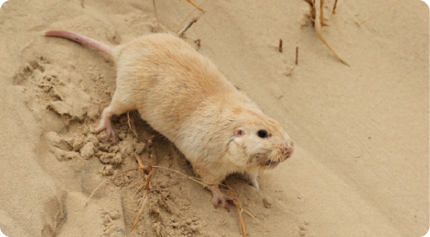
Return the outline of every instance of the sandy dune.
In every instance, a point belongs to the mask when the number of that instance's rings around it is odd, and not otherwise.
[[[233,84],[255,101],[266,114],[279,121],[295,141],[296,149],[293,157],[276,169],[260,174],[260,191],[234,176],[227,179],[245,208],[265,224],[266,229],[245,214],[244,219],[249,236],[422,236],[429,230],[429,9],[425,3],[417,0],[400,1],[383,14],[360,25],[356,23],[376,14],[391,5],[394,0],[366,1],[339,0],[336,15],[330,15],[334,0],[326,1],[324,37],[351,67],[345,66],[319,40],[308,17],[309,8],[305,1],[204,1],[205,15],[185,33],[186,41],[197,47],[195,40],[200,39],[199,52],[211,59]],[[147,162],[147,150],[143,149],[148,138],[155,134],[154,145],[155,164],[179,171],[189,176],[194,176],[192,167],[170,142],[154,131],[134,112],[130,112],[130,122],[138,137],[130,130],[127,114],[114,119],[121,142],[113,147],[100,141],[105,135],[92,136],[103,108],[108,105],[115,88],[115,68],[112,59],[96,51],[64,39],[43,37],[40,32],[47,29],[63,29],[77,32],[114,46],[131,40],[141,35],[164,31],[177,32],[185,23],[180,24],[194,8],[185,1],[156,0],[160,29],[155,17],[151,0],[62,0],[10,0],[0,9],[0,131],[0,229],[8,236],[240,236],[238,212],[212,208],[210,193],[199,184],[169,170],[157,170],[152,181],[170,201],[163,202],[158,191],[154,191],[144,215],[133,232],[129,230],[142,198],[140,171],[133,171],[116,177],[99,188],[85,208],[86,200],[96,187],[115,173],[138,167],[134,156],[139,155]],[[277,51],[279,39],[283,39],[283,54]],[[299,50],[298,65],[295,65],[297,46]],[[188,21],[199,12],[195,11]]]

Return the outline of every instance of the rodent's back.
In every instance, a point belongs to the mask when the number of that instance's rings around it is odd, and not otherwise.
[[[184,125],[191,119],[193,114],[199,114],[199,119],[203,116],[205,120],[194,122],[201,123],[206,129],[211,130],[208,123],[217,123],[220,118],[220,113],[224,103],[233,100],[246,100],[246,98],[233,87],[217,69],[212,62],[200,54],[186,42],[174,36],[166,34],[156,34],[145,36],[115,49],[114,54],[117,64],[118,79],[117,84],[117,91],[122,100],[133,101],[143,119],[147,121],[153,128],[161,133],[172,141],[185,139],[177,137],[183,135]],[[206,131],[194,131],[198,132],[208,132]]]

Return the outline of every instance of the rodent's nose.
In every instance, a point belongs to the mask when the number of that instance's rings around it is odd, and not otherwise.
[[[291,146],[285,146],[284,149],[285,152],[288,153],[292,153],[293,151],[293,147]]]
[[[293,147],[291,146],[286,145],[286,146],[283,147],[283,151],[286,155],[286,158],[289,158],[291,155],[293,151]]]

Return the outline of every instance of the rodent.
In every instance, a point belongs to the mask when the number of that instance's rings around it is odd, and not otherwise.
[[[229,211],[227,201],[234,199],[221,193],[218,186],[231,173],[242,173],[253,187],[259,188],[257,180],[258,171],[274,168],[292,155],[294,145],[291,139],[278,122],[268,117],[246,96],[235,88],[219,71],[213,63],[180,38],[169,34],[151,34],[114,48],[81,35],[66,31],[49,30],[43,32],[47,36],[54,36],[66,38],[95,48],[112,56],[115,60],[117,67],[116,89],[109,107],[105,108],[95,134],[106,130],[106,141],[111,137],[113,142],[117,141],[111,122],[112,115],[119,115],[131,110],[138,110],[142,119],[172,142],[187,158],[195,171],[212,192],[215,209],[220,202]]]

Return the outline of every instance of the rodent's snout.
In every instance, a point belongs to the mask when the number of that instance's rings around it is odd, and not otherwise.
[[[294,151],[293,144],[289,145],[285,145],[281,148],[282,150],[282,152],[284,156],[284,160],[288,158],[292,155],[293,151]]]
[[[283,144],[278,146],[277,148],[273,150],[272,155],[268,157],[270,159],[266,160],[265,160],[264,166],[267,168],[274,168],[280,163],[284,161],[289,158],[292,154],[294,150],[294,145],[292,142],[288,144]]]

